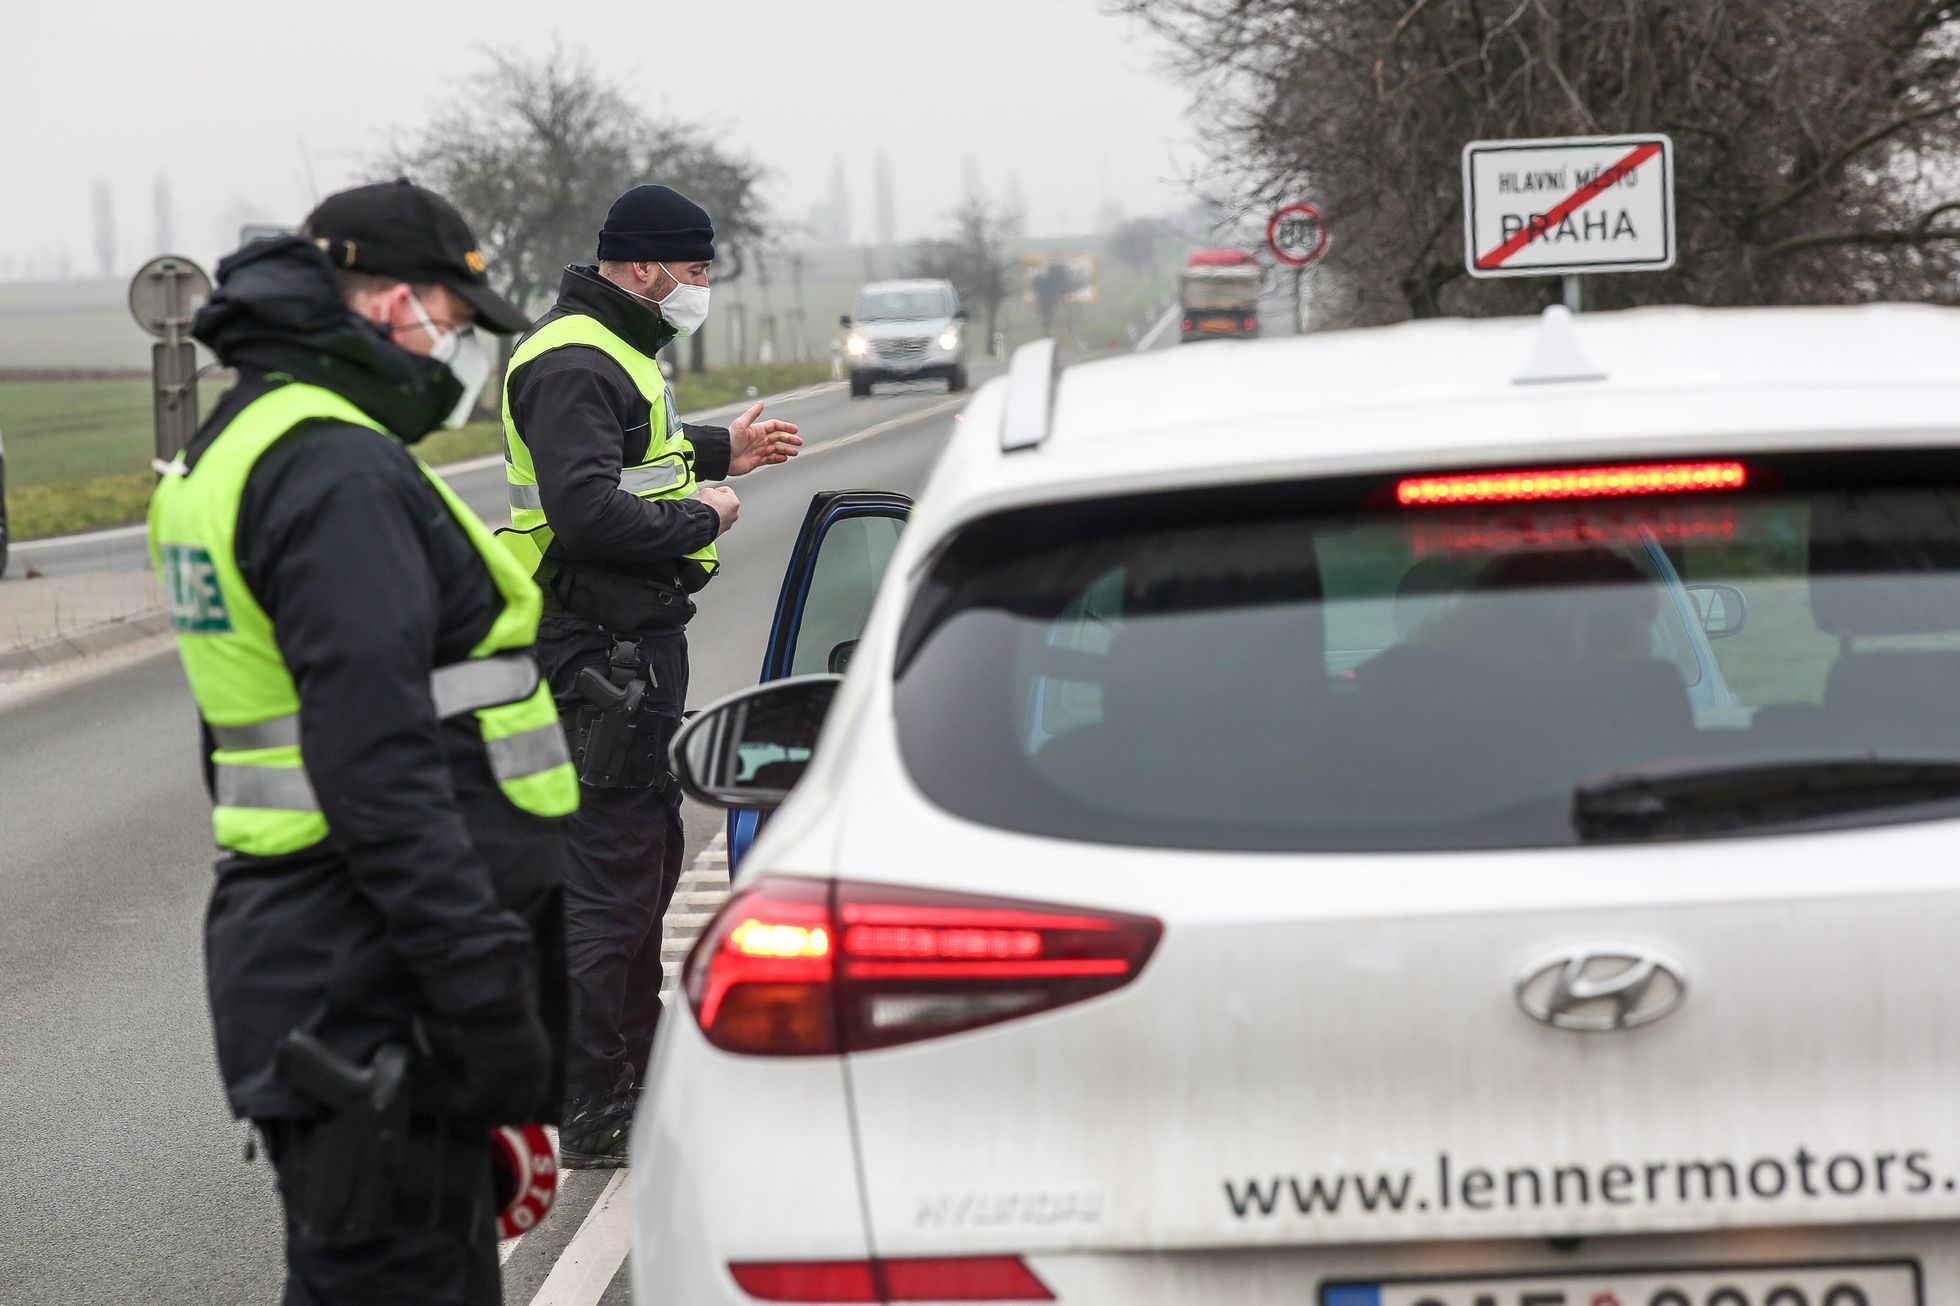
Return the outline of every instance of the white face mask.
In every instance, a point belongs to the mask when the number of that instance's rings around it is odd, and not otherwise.
[[[657,306],[664,318],[680,336],[689,336],[699,329],[709,314],[710,292],[708,287],[694,285],[682,280],[664,265],[659,265],[675,279],[676,285],[667,295],[658,300],[637,296]]]
[[[481,339],[472,326],[462,326],[441,334],[412,292],[407,303],[432,343],[428,356],[448,369],[462,387],[462,396],[443,422],[443,426],[452,429],[464,425],[472,413],[491,371],[491,359]]]

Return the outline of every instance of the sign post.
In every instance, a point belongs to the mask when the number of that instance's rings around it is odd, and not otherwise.
[[[1666,134],[1641,135],[1470,142],[1463,150],[1466,270],[1478,278],[1557,275],[1563,277],[1565,303],[1576,312],[1580,306],[1580,274],[1665,269],[1674,265],[1676,253],[1673,146]]]
[[[128,301],[132,316],[140,327],[160,340],[152,349],[155,456],[159,464],[168,463],[190,444],[199,419],[195,347],[187,334],[196,313],[210,298],[211,283],[207,274],[192,260],[167,254],[152,260],[137,271],[129,287]]]
[[[1296,333],[1304,334],[1307,328],[1308,310],[1306,295],[1307,269],[1319,262],[1326,252],[1329,236],[1326,224],[1319,211],[1308,203],[1293,203],[1280,208],[1269,221],[1267,231],[1268,247],[1277,259],[1294,269],[1293,288]]]

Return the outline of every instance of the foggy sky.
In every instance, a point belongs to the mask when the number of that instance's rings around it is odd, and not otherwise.
[[[1185,90],[1157,68],[1158,47],[1128,21],[1102,15],[1093,0],[485,0],[347,0],[303,6],[240,0],[0,0],[0,256],[45,256],[66,246],[78,275],[96,275],[91,189],[103,177],[113,194],[119,274],[153,253],[155,176],[168,173],[178,251],[208,261],[230,247],[240,220],[298,221],[316,196],[363,178],[363,164],[397,131],[417,125],[483,73],[482,45],[542,53],[557,35],[656,114],[704,121],[773,170],[767,196],[782,215],[799,220],[826,195],[841,157],[858,242],[874,238],[876,153],[889,151],[902,241],[937,231],[971,175],[997,201],[1019,189],[1033,234],[1084,232],[1106,201],[1135,213],[1169,212],[1183,200],[1172,178],[1193,156]]]

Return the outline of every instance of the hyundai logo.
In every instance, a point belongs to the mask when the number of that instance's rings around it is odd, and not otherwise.
[[[1595,944],[1561,950],[1527,967],[1515,985],[1520,1007],[1533,1018],[1562,1029],[1586,1032],[1610,1032],[1652,1023],[1673,1012],[1685,998],[1686,988],[1679,966],[1655,951],[1634,944]]]

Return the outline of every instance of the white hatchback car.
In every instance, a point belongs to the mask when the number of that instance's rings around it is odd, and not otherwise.
[[[635,1295],[656,1302],[1227,1302],[1282,1306],[1951,1306],[1960,1294],[1960,311],[1896,306],[1438,322],[1096,362],[1055,375],[1044,344],[979,393],[901,536],[902,499],[827,495],[814,509],[779,611],[769,682],[706,709],[676,744],[693,791],[772,812],[684,973],[690,1018],[665,1021],[632,1148]]]

